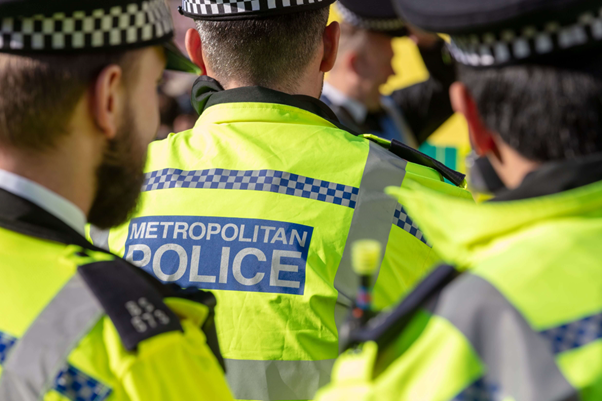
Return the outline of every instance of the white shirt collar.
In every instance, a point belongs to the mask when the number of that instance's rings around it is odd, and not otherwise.
[[[86,216],[76,205],[64,198],[40,185],[30,180],[15,174],[0,169],[0,188],[12,193],[29,201],[44,209],[67,224],[83,236],[85,236],[85,226],[87,222]]]
[[[365,105],[358,101],[349,97],[327,82],[324,82],[323,95],[329,99],[334,105],[345,108],[352,116],[356,123],[360,124],[364,123],[368,114],[368,110]]]

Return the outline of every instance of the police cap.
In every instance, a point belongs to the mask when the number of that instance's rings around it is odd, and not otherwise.
[[[174,31],[173,21],[165,0],[0,0],[0,52],[18,54],[64,54],[133,49],[156,45],[164,45],[168,61],[168,68],[182,71],[197,72],[198,68],[183,55],[172,42]]]
[[[226,20],[249,19],[256,19],[299,12],[308,11],[327,7],[337,0],[182,0],[182,5],[179,9],[181,14],[199,20]]]
[[[572,57],[587,57],[602,46],[602,0],[393,0],[402,16],[409,22],[429,31],[451,34],[450,51],[460,63],[476,67],[492,67],[530,62],[539,62],[553,65],[567,63]]]
[[[387,34],[391,36],[398,37],[407,35],[407,30],[404,22],[397,14],[391,0],[339,0],[335,7],[340,14],[344,21],[358,28]]]

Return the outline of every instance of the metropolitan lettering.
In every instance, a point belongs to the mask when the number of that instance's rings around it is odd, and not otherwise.
[[[288,223],[262,220],[204,217],[178,217],[166,216],[138,218],[131,222],[126,245],[126,259],[167,283],[177,283],[184,287],[196,287],[208,289],[281,293],[300,295],[304,292],[307,257],[313,231],[312,227]]]
[[[283,227],[263,226],[265,225],[250,227],[244,224],[239,225],[230,223],[223,226],[216,223],[211,223],[207,225],[200,222],[196,222],[192,224],[185,222],[164,222],[136,223],[132,222],[129,234],[129,240],[150,239],[154,239],[158,238],[157,231],[162,239],[190,239],[196,241],[207,240],[207,241],[220,239],[215,237],[221,237],[221,240],[229,242],[236,241],[254,243],[260,242],[265,243],[291,245],[297,244],[302,247],[305,247],[308,234],[307,230],[300,232],[296,229],[292,229],[288,234]]]

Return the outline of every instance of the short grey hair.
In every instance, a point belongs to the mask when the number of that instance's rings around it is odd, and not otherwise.
[[[234,81],[246,86],[260,86],[293,92],[298,86],[298,80],[317,52],[329,17],[329,7],[322,9],[256,20],[220,21],[212,21],[196,20],[196,25],[200,35],[206,57],[205,61],[214,72],[215,78],[225,86]]]

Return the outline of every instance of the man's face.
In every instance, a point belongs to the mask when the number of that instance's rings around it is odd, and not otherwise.
[[[115,138],[109,143],[102,163],[97,172],[98,190],[87,220],[92,224],[103,229],[113,227],[125,222],[137,203],[144,178],[143,169],[146,162],[147,148],[149,144],[156,136],[160,122],[157,87],[162,77],[166,62],[162,48],[153,47],[141,51],[134,62],[133,71],[128,75],[131,81],[123,83],[126,96],[126,103],[122,113],[122,122]]]
[[[160,123],[160,118],[158,86],[161,82],[165,68],[166,62],[165,54],[163,49],[159,47],[151,47],[143,51],[136,67],[138,73],[133,77],[135,81],[133,84],[126,88],[131,107],[130,114],[125,116],[125,120],[129,118],[133,120],[138,128],[138,131],[131,133],[138,135],[135,139],[138,143],[145,151],[149,143],[155,139]]]
[[[391,76],[395,73],[392,66],[392,62],[394,54],[391,37],[378,33],[368,32],[367,45],[361,52],[361,61],[359,64],[358,72],[363,82],[364,87],[363,90],[366,93],[368,102],[373,103],[380,104],[380,87],[386,83]],[[368,104],[369,107],[374,105]]]

